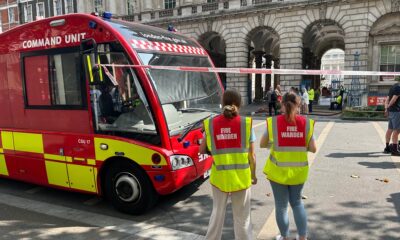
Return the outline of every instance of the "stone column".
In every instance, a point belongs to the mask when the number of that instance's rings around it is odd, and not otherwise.
[[[260,74],[256,74],[255,79],[255,100],[260,102],[263,96],[262,81],[262,75]],[[265,52],[261,51],[254,51],[253,53],[255,57],[255,62],[257,70],[258,69],[262,68],[262,59]]]
[[[267,92],[271,86],[271,76],[270,74],[266,74],[265,77],[265,90],[263,91]],[[272,55],[268,54],[264,56],[266,60],[266,63],[265,68],[267,69],[271,69],[272,65]]]
[[[298,32],[294,32],[290,35],[293,37],[283,38],[281,39],[280,50],[280,69],[302,69],[302,34]],[[280,81],[281,89],[284,91],[288,91],[292,86],[296,87],[300,84],[302,77],[299,75],[280,75]],[[285,31],[290,31],[290,29],[285,29]]]
[[[248,44],[244,36],[236,33],[236,37],[232,37],[232,32],[231,32],[225,37],[226,41],[226,63],[228,68],[245,68],[249,67],[248,58],[249,60],[249,56]],[[243,105],[247,105],[251,100],[250,96],[251,96],[249,75],[241,74],[227,74],[227,80],[226,84],[228,89],[233,88],[237,89],[240,93],[242,97],[242,101]],[[238,31],[241,30],[237,27]],[[231,29],[231,31],[235,31]]]

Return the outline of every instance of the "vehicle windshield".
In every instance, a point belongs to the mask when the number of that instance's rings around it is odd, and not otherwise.
[[[147,69],[147,73],[151,80],[161,102],[169,129],[171,135],[177,134],[187,127],[192,125],[202,118],[206,117],[215,112],[220,112],[221,107],[220,103],[222,95],[222,89],[215,73],[179,71],[173,70]],[[139,52],[138,54],[143,65],[164,66],[184,66],[207,67],[211,67],[210,63],[207,57],[187,55],[175,55],[159,53],[149,53]]]

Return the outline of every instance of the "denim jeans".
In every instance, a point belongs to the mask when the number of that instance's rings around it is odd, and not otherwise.
[[[281,234],[284,238],[289,236],[289,229],[288,206],[288,202],[290,203],[294,216],[294,218],[299,236],[306,236],[307,230],[307,218],[305,209],[301,199],[302,195],[301,195],[304,184],[298,185],[284,185],[276,183],[277,182],[270,181],[271,186],[273,191],[275,202],[275,211],[277,224]]]

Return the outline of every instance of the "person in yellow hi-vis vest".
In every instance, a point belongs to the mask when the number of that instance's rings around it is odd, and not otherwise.
[[[223,113],[214,117],[209,118],[204,121],[204,138],[199,150],[201,154],[210,152],[213,158],[213,163],[210,176],[210,182],[212,186],[213,200],[213,208],[206,237],[207,240],[217,240],[221,239],[225,216],[226,206],[229,194],[231,198],[234,222],[234,227],[235,239],[242,240],[252,240],[252,229],[250,215],[250,189],[251,185],[257,183],[257,179],[255,173],[256,166],[254,148],[255,136],[252,126],[252,119],[248,117],[241,117],[239,114],[239,109],[241,105],[241,95],[235,90],[226,90],[223,96],[222,102],[223,106]]]
[[[307,219],[305,210],[301,199],[303,186],[307,179],[308,175],[308,151],[315,153],[317,149],[313,135],[314,125],[314,121],[303,116],[297,114],[297,110],[300,104],[300,99],[294,93],[290,92],[283,96],[282,104],[284,107],[284,114],[273,118],[267,118],[267,128],[260,141],[260,147],[265,148],[271,145],[270,150],[270,154],[265,165],[264,172],[270,182],[273,191],[275,202],[276,220],[281,234],[276,237],[277,240],[289,240],[288,201],[292,208],[298,233],[297,239],[302,240],[306,240],[307,230]]]
[[[313,109],[312,106],[313,108],[313,103],[315,96],[314,90],[313,88],[309,86],[308,88],[309,102],[309,106],[308,104],[309,111],[307,112],[312,113]]]

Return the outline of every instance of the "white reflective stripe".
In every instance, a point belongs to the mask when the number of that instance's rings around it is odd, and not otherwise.
[[[240,119],[241,123],[240,122],[241,134],[241,146],[243,151],[247,152],[249,150],[246,150],[246,141],[249,141],[250,136],[247,136],[246,131],[247,133],[246,129],[247,131],[246,124],[246,119],[245,117],[241,117]]]
[[[306,140],[306,144],[308,147],[308,141],[309,141],[308,137],[310,130],[310,122],[311,120],[306,117],[306,130],[305,134],[306,134],[305,136]]]
[[[247,163],[245,164],[237,164],[221,165],[215,165],[216,169],[216,170],[220,171],[225,170],[235,170],[246,169],[250,167],[251,166]]]
[[[273,138],[274,151],[283,152],[302,152],[307,151],[307,147],[303,146],[295,147],[297,146],[284,147],[278,146],[278,127],[276,117],[272,117]]]
[[[271,154],[269,158],[270,160],[270,161],[279,167],[303,167],[308,166],[308,161],[298,162],[283,162],[277,161]]]
[[[227,148],[223,149],[211,151],[213,154],[214,155],[224,154],[235,153],[246,153],[248,152],[248,148]]]
[[[211,143],[211,147],[210,151],[213,153],[214,153],[216,149],[215,144],[214,138],[213,121],[214,117],[210,117],[209,120],[209,132],[210,136],[206,136],[210,138]],[[206,134],[208,134],[207,132]]]

